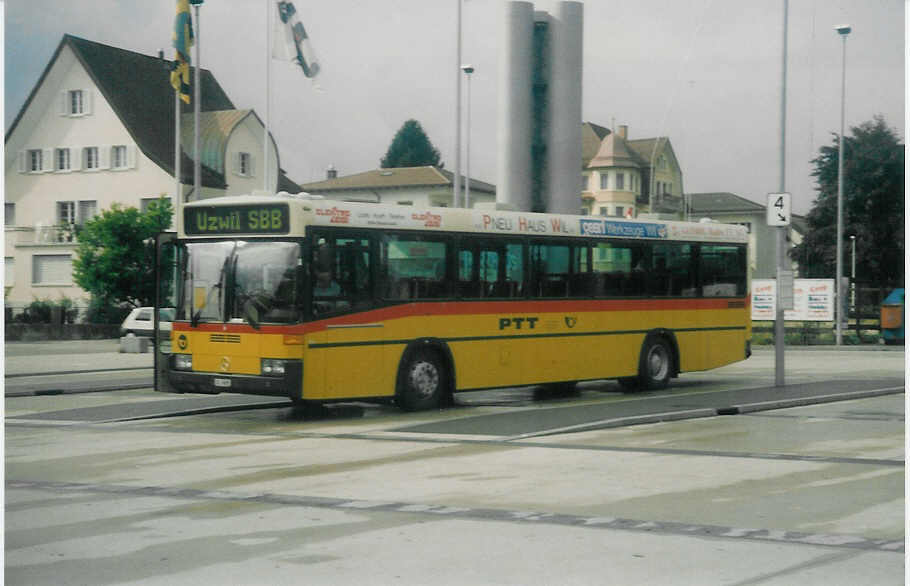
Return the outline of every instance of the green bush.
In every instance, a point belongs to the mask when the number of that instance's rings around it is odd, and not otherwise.
[[[133,308],[113,303],[101,298],[93,296],[90,300],[85,319],[86,323],[95,324],[120,324]]]

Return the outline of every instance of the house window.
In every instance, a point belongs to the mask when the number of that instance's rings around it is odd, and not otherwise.
[[[242,151],[239,155],[239,171],[240,175],[247,176],[251,176],[251,158],[250,154]]]
[[[607,216],[608,214],[608,208],[604,206],[599,208],[599,215],[602,216]]]
[[[83,90],[72,90],[68,92],[69,101],[68,99],[69,107],[68,113],[72,115],[84,114],[84,109]]]
[[[14,257],[5,257],[4,268],[4,287],[10,287],[15,285],[15,261]]]
[[[99,151],[98,147],[83,147],[83,165],[84,169],[89,170],[100,169]]]
[[[589,187],[589,176],[587,175],[583,175],[582,180],[582,190],[584,191],[588,191]]]
[[[600,176],[600,190],[604,190],[608,189],[608,174],[606,173],[601,173]]]
[[[68,225],[75,224],[76,222],[75,210],[76,210],[74,201],[57,201],[57,225],[63,224]]]
[[[615,209],[615,215],[618,217],[623,217],[624,215],[624,207],[622,206],[617,206]]]
[[[117,145],[112,147],[111,152],[111,165],[113,169],[124,169],[128,167],[127,154],[127,147],[124,145]]]
[[[79,201],[78,210],[78,225],[84,225],[89,220],[93,218],[97,215],[97,200],[83,200]]]
[[[5,226],[15,226],[15,203],[5,202]]]
[[[72,260],[70,255],[34,255],[32,258],[32,283],[35,285],[70,285],[72,282]]]
[[[624,190],[625,177],[625,173],[618,173],[616,176],[616,190]]]
[[[32,172],[40,172],[43,170],[42,165],[42,150],[38,149],[31,149],[27,151],[27,171]]]
[[[57,148],[55,151],[55,171],[68,171],[71,169],[70,154],[70,148]]]

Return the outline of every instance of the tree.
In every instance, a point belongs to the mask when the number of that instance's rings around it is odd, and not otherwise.
[[[849,277],[851,256],[850,236],[855,235],[857,280],[884,287],[902,286],[904,275],[904,147],[895,131],[887,126],[882,116],[877,116],[872,120],[851,128],[851,136],[844,136],[843,236],[844,240],[844,275]],[[818,195],[807,217],[808,230],[803,242],[794,248],[790,255],[804,268],[805,276],[832,278],[836,273],[838,158],[838,136],[834,135],[833,145],[821,147],[819,156],[811,161],[814,167],[812,175],[817,178]]]
[[[79,234],[79,243],[73,263],[73,275],[75,283],[92,295],[93,300],[105,304],[128,303],[136,307],[153,305],[155,297],[154,269],[155,261],[155,245],[150,240],[170,225],[173,212],[170,202],[163,197],[149,205],[148,210],[143,213],[133,207],[122,208],[117,204],[87,222]]]
[[[440,162],[440,153],[432,144],[419,123],[413,119],[409,119],[403,124],[394,137],[385,155],[380,162],[381,168],[413,167],[430,165],[441,168],[445,165]]]

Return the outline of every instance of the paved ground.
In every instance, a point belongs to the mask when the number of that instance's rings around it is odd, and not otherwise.
[[[502,434],[497,422],[534,412],[553,422],[580,410],[615,409],[630,400],[605,384],[564,400],[534,401],[526,389],[465,396],[474,406],[412,415],[382,408],[319,420],[305,419],[288,407],[115,423],[44,417],[57,410],[173,400],[147,390],[6,399],[6,582],[12,584],[190,584],[220,582],[239,584],[680,584],[901,584],[904,577],[904,397],[902,393],[835,403],[618,428],[599,428],[525,438]],[[905,366],[902,352],[835,352],[788,354],[788,380],[795,386],[831,379],[831,386],[900,380]],[[735,393],[773,377],[773,357],[760,352],[750,361],[682,379],[668,398],[688,403],[702,389]],[[454,420],[463,420],[472,433],[451,433]]]

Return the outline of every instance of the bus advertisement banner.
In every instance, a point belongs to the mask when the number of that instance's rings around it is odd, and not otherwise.
[[[784,321],[834,321],[834,279],[794,279],[793,295],[794,309],[784,311]],[[756,321],[774,321],[776,311],[776,279],[753,279],[752,284],[752,291],[751,320]]]

